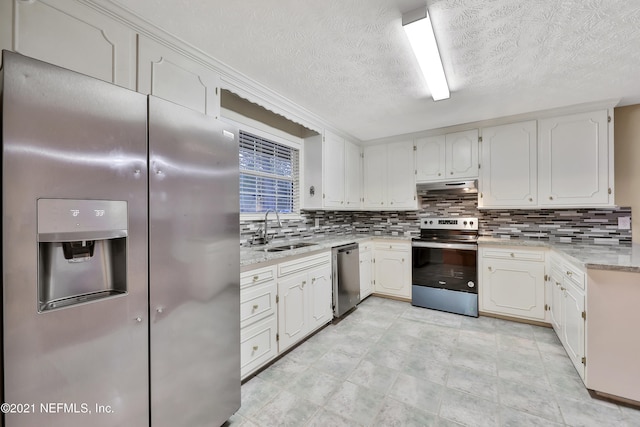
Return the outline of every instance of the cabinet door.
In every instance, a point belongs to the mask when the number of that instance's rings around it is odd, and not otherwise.
[[[278,313],[279,351],[281,352],[292,345],[306,335],[309,329],[308,323],[307,304],[307,300],[305,290],[308,275],[306,271],[279,280],[278,285],[278,292],[279,296]]]
[[[445,135],[446,145],[446,164],[445,171],[446,179],[453,178],[476,178],[478,175],[478,129],[473,130],[453,133]]]
[[[360,265],[359,271],[360,275],[360,296],[362,300],[373,293],[372,257],[372,253],[371,249],[365,249],[361,245],[359,254],[360,260],[359,259]]]
[[[482,129],[482,141],[480,145],[481,156],[479,207],[512,207],[535,206],[537,202],[537,146],[536,125],[535,121],[524,122],[486,128]]]
[[[387,167],[387,145],[377,145],[364,148],[363,169],[363,194],[364,200],[363,205],[365,208],[382,209],[386,207]]]
[[[305,290],[308,298],[309,332],[317,328],[324,325],[332,320],[333,316],[332,297],[333,287],[332,289],[331,264],[327,264],[309,271],[307,285],[305,285]]]
[[[210,69],[155,41],[140,35],[138,45],[138,92],[149,94],[162,98],[210,116],[218,117],[220,103],[217,88],[219,84],[219,76]]]
[[[491,312],[537,320],[544,320],[544,263],[491,259],[483,258],[482,279],[480,290],[483,309]]]
[[[416,182],[431,182],[445,179],[445,172],[446,138],[444,134],[437,136],[421,138],[415,141],[416,151]]]
[[[345,141],[345,165],[344,176],[345,180],[344,185],[344,195],[345,207],[349,209],[359,208],[361,204],[362,190],[362,181],[360,148],[361,147],[348,141]]]
[[[375,280],[374,284],[375,292],[405,298],[411,298],[411,268],[410,251],[386,249],[384,244],[375,246],[375,259],[374,268]]]
[[[562,341],[566,351],[579,374],[584,379],[585,368],[581,358],[585,355],[584,347],[585,331],[585,321],[582,315],[584,308],[584,293],[569,279],[565,278],[564,282],[563,329],[563,337]]]
[[[608,114],[606,110],[572,115],[539,120],[539,189],[540,205],[557,206],[576,206],[607,205],[610,201],[609,163]]]
[[[75,1],[67,0],[39,0],[37,1],[13,1],[15,9],[13,32],[14,50],[19,53],[109,82],[131,89],[135,89],[136,81],[136,35],[134,31],[111,18]]]
[[[414,149],[412,141],[387,144],[387,192],[388,208],[392,209],[401,208],[417,208],[415,176],[415,170]]]
[[[344,189],[345,179],[345,148],[344,139],[325,131],[323,146],[323,179],[324,183],[323,192],[323,207],[343,208],[344,204],[345,188]]]
[[[550,316],[550,321],[554,330],[562,342],[563,311],[564,298],[562,273],[552,267],[551,274]]]

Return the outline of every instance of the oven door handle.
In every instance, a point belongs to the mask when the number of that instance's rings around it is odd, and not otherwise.
[[[412,247],[436,248],[449,249],[453,249],[468,250],[477,251],[477,245],[473,244],[466,244],[446,243],[424,242],[412,242]]]

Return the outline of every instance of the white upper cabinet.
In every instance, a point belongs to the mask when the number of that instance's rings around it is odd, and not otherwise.
[[[480,170],[478,204],[479,208],[488,207],[497,207],[502,208],[533,207],[537,205],[537,152],[536,121],[523,122],[485,128],[481,129],[482,137],[480,147]]]
[[[569,115],[540,120],[538,124],[539,142],[538,150],[539,178],[538,182],[539,202],[540,206],[557,207],[604,206],[613,205],[613,153],[612,126],[608,122],[610,114],[606,109],[593,112]]]
[[[15,15],[12,35],[14,50],[19,53],[109,82],[131,89],[135,89],[136,53],[136,33],[122,24],[76,1],[70,0],[36,0],[32,1],[14,1]]]
[[[364,208],[379,210],[417,209],[414,150],[412,141],[407,141],[364,147],[364,177],[363,182]]]
[[[416,181],[420,183],[465,178],[476,178],[478,174],[478,129],[416,139],[415,143],[416,149]]]
[[[445,179],[445,171],[446,139],[445,135],[440,135],[436,136],[422,138],[415,140],[416,152],[416,182],[425,182],[436,181]]]
[[[361,151],[361,147],[346,140],[344,154],[345,163],[344,176],[345,180],[344,189],[344,195],[345,207],[348,209],[358,208],[361,206],[362,194],[362,172]]]
[[[361,185],[362,181],[360,147],[326,130],[323,136],[306,138],[304,142],[304,174],[306,191],[304,192],[303,207],[309,209],[334,209],[338,210],[359,209],[361,205]]]
[[[387,193],[388,207],[392,209],[397,208],[413,208],[417,207],[416,194],[414,156],[414,148],[412,142],[396,142],[387,145]]]
[[[453,133],[446,135],[446,178],[476,178],[478,175],[478,129]]]
[[[363,151],[364,156],[363,167],[363,207],[371,209],[382,209],[386,208],[387,196],[387,149],[386,145],[377,145],[373,146],[365,146]]]
[[[330,132],[325,132],[322,157],[323,181],[323,207],[328,208],[343,208],[345,201],[345,141]]]
[[[219,76],[211,69],[177,51],[144,36],[139,35],[138,82],[137,90],[142,93],[156,96],[205,114],[210,116],[219,117],[220,112],[219,87]]]

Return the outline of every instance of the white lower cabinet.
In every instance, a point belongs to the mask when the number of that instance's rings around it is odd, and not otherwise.
[[[243,379],[256,370],[274,358],[278,353],[276,337],[277,331],[277,321],[274,315],[273,319],[266,319],[241,330],[241,378]]]
[[[360,283],[360,299],[362,300],[373,293],[373,251],[371,243],[359,244],[359,259],[360,267],[359,265]]]
[[[333,314],[332,304],[331,253],[327,252],[320,254],[285,262],[278,265],[278,348],[280,353],[298,342],[310,333],[332,320]]]
[[[384,242],[374,243],[374,290],[376,294],[379,294],[407,299],[411,299],[411,244],[407,242],[388,243]]]
[[[480,251],[480,278],[479,295],[480,311],[514,317],[539,321],[545,321],[545,255],[544,251],[522,249],[518,248],[494,248],[482,247]]]
[[[309,284],[308,292],[309,320],[310,332],[330,322],[333,318],[333,301],[332,272],[330,264],[314,268],[308,272]]]
[[[241,344],[241,377],[245,378],[257,369],[277,356],[278,352],[276,337],[278,326],[276,303],[276,295],[277,291],[275,266],[271,266],[241,273],[240,307]]]
[[[552,325],[574,366],[583,380],[585,380],[585,330],[586,326],[585,299],[585,275],[583,270],[555,254],[551,258],[551,272],[550,279],[552,283],[552,292],[550,304],[551,319]]]
[[[278,309],[278,315],[279,347],[280,351],[284,350],[299,340],[309,332],[309,310],[307,306],[308,292],[304,290],[307,284],[308,274],[304,272],[299,273],[278,281],[278,294],[279,298]]]

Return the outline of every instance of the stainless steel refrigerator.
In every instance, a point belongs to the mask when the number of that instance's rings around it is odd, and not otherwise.
[[[223,424],[240,406],[238,148],[237,131],[197,112],[4,50],[1,81],[2,151],[2,251],[3,273],[2,302],[2,400],[5,426],[214,426]]]

